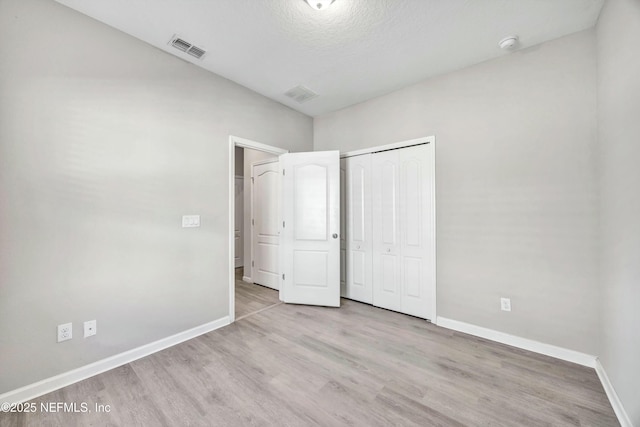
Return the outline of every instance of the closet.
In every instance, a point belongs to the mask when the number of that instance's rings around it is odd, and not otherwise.
[[[429,137],[388,146],[379,147],[352,153],[346,153],[341,161],[341,176],[343,180],[343,220],[345,225],[343,245],[343,297],[427,319],[435,319],[435,202],[434,137]]]

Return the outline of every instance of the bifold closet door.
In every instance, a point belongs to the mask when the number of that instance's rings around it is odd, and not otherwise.
[[[372,238],[371,181],[371,153],[342,159],[342,165],[344,169],[344,218],[346,226],[345,254],[346,262],[345,281],[346,279],[344,297],[367,303],[373,303],[372,262],[373,242]]]
[[[374,172],[372,177],[373,203],[372,215],[373,219],[373,301],[374,305],[396,311],[402,311],[401,290],[400,256],[401,252],[399,238],[400,228],[399,221],[400,209],[399,205],[400,179],[398,149],[372,154],[372,168]]]
[[[433,147],[428,144],[382,152],[372,154],[373,211],[373,305],[428,319],[432,319],[433,294],[435,283],[434,238],[432,234],[434,217],[433,188]]]

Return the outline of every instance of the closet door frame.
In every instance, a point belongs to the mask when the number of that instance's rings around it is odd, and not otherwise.
[[[344,158],[367,154],[371,154],[391,150],[426,144],[432,145],[433,154],[429,160],[431,163],[431,169],[433,172],[431,178],[431,198],[430,202],[433,207],[433,214],[428,224],[425,224],[429,235],[434,237],[431,239],[430,258],[429,263],[432,267],[430,280],[433,285],[430,293],[431,309],[431,319],[429,319],[432,323],[436,323],[437,317],[437,307],[436,252],[436,195],[435,180],[436,172],[435,163],[436,149],[435,144],[436,140],[435,135],[395,143],[358,150],[342,153],[339,157]]]

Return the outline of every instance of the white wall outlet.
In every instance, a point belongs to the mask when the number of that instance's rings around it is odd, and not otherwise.
[[[60,342],[72,339],[72,323],[67,323],[65,324],[61,324],[57,326],[57,342]]]
[[[511,302],[509,298],[502,298],[500,299],[501,305],[501,310],[504,311],[511,311]]]
[[[200,227],[200,215],[183,215],[182,218],[182,228]]]
[[[86,338],[97,334],[97,324],[96,320],[91,320],[89,321],[85,321],[84,324],[84,338]]]

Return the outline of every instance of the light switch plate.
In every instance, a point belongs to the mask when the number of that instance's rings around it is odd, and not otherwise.
[[[200,215],[183,215],[182,218],[182,228],[200,227]]]

